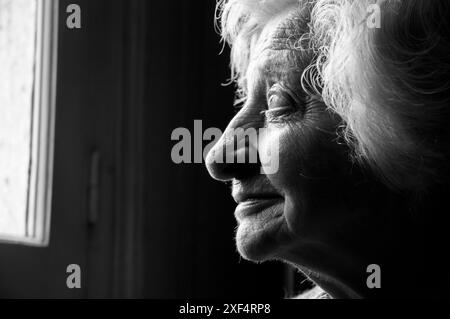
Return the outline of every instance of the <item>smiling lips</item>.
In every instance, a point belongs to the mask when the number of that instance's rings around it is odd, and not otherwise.
[[[282,198],[280,194],[274,193],[258,193],[260,194],[253,193],[249,193],[241,192],[241,191],[234,194],[233,193],[233,197],[237,204],[240,204],[248,202],[264,201],[273,200],[279,200]]]
[[[284,200],[283,196],[279,193],[276,190],[268,180],[262,176],[258,176],[257,178],[242,180],[233,180],[232,195],[235,201],[238,205],[236,209],[235,215],[237,219],[254,215],[262,212]]]
[[[249,198],[247,200],[239,203],[236,209],[235,213],[235,217],[239,220],[244,219],[242,218],[248,217],[259,214],[276,205],[282,202],[283,197],[280,196],[276,197],[271,197]]]
[[[246,192],[241,186],[237,192],[233,191],[233,197],[238,205],[235,212],[235,215],[238,220],[240,219],[258,214],[279,203],[284,199],[280,194],[273,192]]]
[[[276,199],[280,200],[282,197],[280,193],[275,189],[268,179],[264,176],[257,176],[259,177],[243,180],[238,180],[234,179],[232,183],[232,196],[237,204],[240,204],[246,202],[262,201],[267,200],[272,200]]]

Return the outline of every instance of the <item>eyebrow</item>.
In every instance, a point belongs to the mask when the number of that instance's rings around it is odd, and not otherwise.
[[[300,88],[300,78],[303,72],[311,63],[314,57],[313,49],[309,49],[309,42],[308,37],[304,38],[310,31],[309,26],[309,11],[303,8],[294,11],[282,22],[278,25],[274,31],[270,33],[270,37],[262,41],[261,46],[257,45],[254,49],[257,50],[255,57],[256,61],[255,65],[251,66],[251,73],[255,74],[257,78],[264,79],[269,82],[278,82],[283,78],[289,83],[294,82],[298,79],[298,83]],[[296,44],[303,39],[305,40],[303,49]]]
[[[275,47],[272,45],[266,49],[266,54],[261,58],[262,60],[261,64],[257,67],[259,74],[269,79],[279,79],[292,77],[296,78],[302,75],[305,69],[310,65],[314,58],[314,54],[313,50],[300,50],[287,45],[277,43]]]

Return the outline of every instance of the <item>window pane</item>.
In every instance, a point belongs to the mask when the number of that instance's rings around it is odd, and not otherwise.
[[[0,172],[0,242],[4,241],[32,245],[44,246],[48,244],[49,236],[52,180],[56,75],[57,29],[58,0],[0,0]]]
[[[34,73],[36,53],[37,11],[37,0],[0,0],[0,62],[1,67],[0,78],[0,235],[15,236],[27,236],[27,217],[29,182],[31,166],[31,148],[32,134]]]

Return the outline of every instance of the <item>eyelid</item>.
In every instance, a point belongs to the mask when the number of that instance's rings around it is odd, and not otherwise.
[[[267,100],[268,102],[270,97],[277,93],[287,93],[297,104],[301,103],[301,101],[300,97],[296,94],[294,90],[291,89],[283,83],[282,82],[280,83],[275,83],[268,91],[267,96]]]
[[[277,96],[279,96],[292,99],[293,105],[288,105],[291,107],[298,107],[302,105],[303,104],[301,100],[297,94],[291,89],[285,85],[281,82],[282,83],[276,83],[268,90],[266,100],[267,98],[267,103],[268,107],[270,107],[272,99]]]

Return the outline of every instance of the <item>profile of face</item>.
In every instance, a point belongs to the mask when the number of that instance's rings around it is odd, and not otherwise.
[[[208,170],[213,178],[231,183],[233,197],[237,204],[235,215],[238,224],[236,239],[238,251],[245,258],[252,261],[280,260],[293,264],[333,297],[359,298],[378,293],[367,287],[367,267],[372,264],[383,265],[386,282],[405,267],[411,248],[405,242],[411,240],[412,222],[408,215],[404,198],[377,177],[375,173],[363,164],[355,160],[352,148],[340,134],[346,119],[327,105],[320,90],[309,89],[304,80],[305,70],[314,63],[318,53],[311,49],[300,49],[298,44],[309,40],[303,35],[311,33],[311,5],[298,6],[298,1],[291,1],[293,5],[287,6],[265,20],[258,31],[249,36],[248,55],[245,72],[241,72],[245,101],[239,111],[230,122],[221,139],[210,152],[206,160]],[[274,143],[278,145],[278,168],[276,172],[264,173],[264,167],[256,163],[238,163],[223,161],[223,149],[235,140],[229,137],[236,128],[264,128],[267,133],[260,137],[258,153],[265,154]],[[388,282],[385,293],[389,294],[404,283],[401,279],[392,284]],[[249,151],[245,143],[233,149],[236,154]]]

